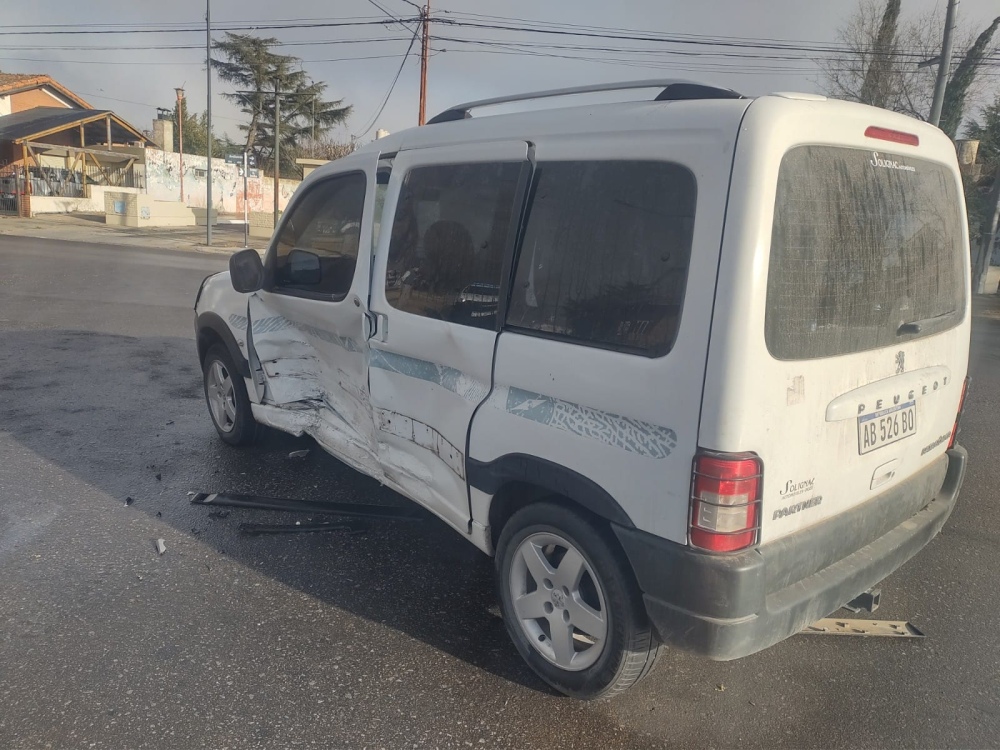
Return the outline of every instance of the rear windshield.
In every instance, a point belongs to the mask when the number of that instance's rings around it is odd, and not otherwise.
[[[780,165],[770,251],[765,338],[770,353],[778,359],[793,360],[828,357],[890,346],[937,333],[958,324],[964,312],[962,216],[955,178],[947,167],[915,158],[880,152],[825,146],[801,146],[787,152]]]

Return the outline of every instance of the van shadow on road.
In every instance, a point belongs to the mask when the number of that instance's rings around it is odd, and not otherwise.
[[[264,496],[400,504],[409,502],[329,456],[311,441],[263,429],[259,444],[247,449],[230,448],[218,440],[206,410],[193,342],[178,338],[134,338],[75,330],[0,333],[0,349],[13,355],[0,359],[0,376],[9,397],[0,402],[0,424],[24,446],[116,499],[135,498],[131,511],[160,517],[180,534],[193,536],[243,565],[341,609],[398,630],[502,678],[547,693],[551,692],[524,666],[507,637],[496,607],[491,561],[436,518],[420,524],[377,524],[365,533],[332,532],[247,538],[236,530],[240,522],[293,523],[308,515],[234,509],[224,518],[209,517],[210,508],[190,505],[188,491],[231,492]],[[288,459],[289,451],[312,448],[305,460]]]

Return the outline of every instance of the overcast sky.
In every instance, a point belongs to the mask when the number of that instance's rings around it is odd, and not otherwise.
[[[428,117],[459,102],[503,94],[604,81],[679,77],[729,87],[751,95],[780,90],[820,91],[820,77],[812,60],[817,53],[768,49],[789,42],[807,47],[835,41],[837,28],[852,14],[858,0],[636,0],[616,4],[605,0],[432,0],[432,15],[461,25],[433,24],[429,73]],[[65,0],[5,1],[0,29],[0,71],[47,73],[100,108],[112,109],[139,128],[148,130],[157,106],[172,108],[177,85],[185,87],[192,111],[205,108],[204,33],[205,0],[88,0],[82,3]],[[395,131],[417,124],[420,39],[416,40],[382,114],[373,121],[414,35],[403,25],[314,26],[303,28],[260,29],[260,35],[277,37],[283,44],[277,51],[299,57],[310,76],[328,84],[328,95],[355,107],[345,127],[332,134],[341,140],[357,134],[370,141],[377,127]],[[417,9],[404,0],[212,0],[212,26],[360,23],[387,18],[375,3],[397,18],[412,19]],[[961,26],[981,30],[1000,9],[998,0],[962,0],[959,6]],[[214,127],[238,139],[239,112],[221,97],[228,87],[215,79],[213,86]],[[583,30],[619,36],[666,35],[691,42],[685,45],[538,32]],[[936,7],[943,18],[945,0],[903,0],[903,15],[918,15]],[[200,31],[112,34],[103,32],[122,26],[154,29],[202,27]],[[83,34],[22,34],[13,32],[57,30],[51,24],[66,24],[58,30],[100,32]],[[1000,84],[996,67],[988,79],[994,94]],[[201,49],[159,49],[155,48],[199,45]],[[516,26],[517,31],[485,27]],[[762,59],[747,59],[747,55],[769,55]]]

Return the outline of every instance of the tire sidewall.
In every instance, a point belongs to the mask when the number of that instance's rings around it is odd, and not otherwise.
[[[632,571],[624,569],[608,539],[579,515],[559,505],[540,503],[521,510],[510,519],[500,536],[495,564],[498,592],[505,626],[518,652],[536,674],[557,690],[569,696],[584,699],[595,699],[612,690],[624,667],[630,632],[639,625],[635,617],[635,593],[629,585]],[[609,634],[602,654],[594,664],[580,671],[563,670],[541,655],[529,642],[513,609],[510,592],[509,577],[515,552],[525,538],[539,532],[553,533],[565,538],[581,553],[597,578],[604,595]]]

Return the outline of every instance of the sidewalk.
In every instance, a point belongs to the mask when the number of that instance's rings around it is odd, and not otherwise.
[[[242,224],[220,223],[212,228],[212,247],[206,246],[206,230],[205,226],[189,227],[169,227],[133,228],[109,226],[104,223],[104,214],[58,214],[42,215],[28,219],[11,216],[0,216],[0,235],[19,236],[100,244],[127,245],[151,248],[160,248],[203,252],[230,253],[244,246],[244,228]],[[251,247],[267,245],[267,240],[261,238],[251,238]],[[220,217],[223,222],[228,217]]]

